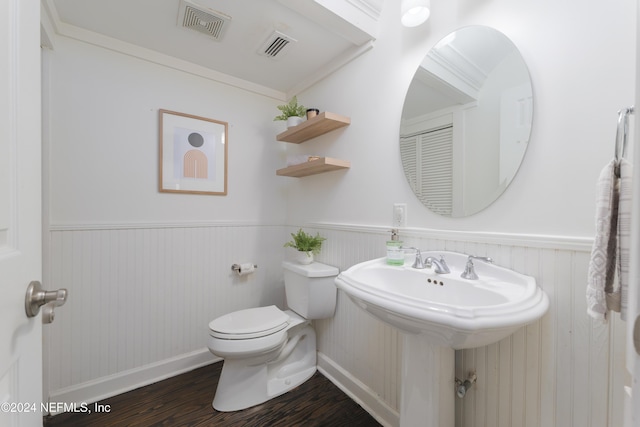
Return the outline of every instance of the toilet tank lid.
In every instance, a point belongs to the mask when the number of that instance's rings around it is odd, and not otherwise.
[[[282,265],[285,269],[307,277],[326,277],[337,276],[339,273],[339,269],[336,267],[324,264],[318,262],[314,262],[310,264],[304,265],[299,263],[287,261],[283,261]]]

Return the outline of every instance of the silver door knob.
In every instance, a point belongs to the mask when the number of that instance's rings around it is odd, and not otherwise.
[[[40,307],[46,304],[53,303],[52,306],[61,306],[66,302],[67,296],[67,289],[61,289],[54,291],[47,291],[43,290],[41,283],[37,281],[32,281],[28,286],[25,299],[25,308],[27,317],[34,317],[39,313]],[[51,322],[54,317],[50,314]]]

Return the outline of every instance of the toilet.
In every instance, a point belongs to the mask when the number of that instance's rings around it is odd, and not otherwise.
[[[222,412],[242,410],[264,402],[287,392],[309,379],[316,372],[316,336],[310,320],[332,317],[335,312],[337,289],[333,281],[340,271],[335,267],[316,262],[306,265],[287,261],[283,262],[286,299],[289,309],[283,311],[274,305],[236,311],[217,318],[209,323],[208,347],[213,354],[224,359],[224,363],[213,402],[213,408]]]

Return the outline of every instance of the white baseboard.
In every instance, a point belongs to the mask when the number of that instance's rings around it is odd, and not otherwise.
[[[62,389],[51,391],[49,401],[70,404],[92,403],[148,385],[222,360],[214,355],[206,348],[189,353],[112,375]]]
[[[317,357],[317,367],[319,371],[353,400],[361,406],[373,417],[381,424],[386,427],[399,427],[399,413],[390,407],[384,402],[368,387],[350,374],[328,357],[322,353],[318,352]]]

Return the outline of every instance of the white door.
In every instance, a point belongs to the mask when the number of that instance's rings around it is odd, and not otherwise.
[[[640,427],[640,196],[640,133],[636,130],[632,138],[629,142],[634,144],[633,151],[634,174],[633,191],[634,197],[632,209],[631,234],[632,232],[630,260],[627,324],[627,369],[632,375],[631,385],[625,389],[625,427]],[[636,107],[635,129],[640,129],[640,113]],[[636,99],[640,99],[640,95],[636,92]],[[637,77],[637,84],[640,83],[640,77]],[[640,40],[640,33],[638,39]]]
[[[40,63],[40,2],[36,0],[0,0],[0,426],[42,426],[42,325],[40,316],[27,318],[25,310],[25,295],[28,283],[41,279],[41,204]]]
[[[633,191],[634,199],[632,203],[631,239],[628,305],[627,322],[627,369],[632,374],[631,386],[626,388],[625,401],[625,427],[640,427],[640,126],[640,113],[638,100],[640,100],[640,76],[636,71],[635,114],[635,127],[629,143],[633,143],[633,162],[634,172]],[[640,27],[637,27],[636,42],[636,51],[640,54]],[[636,22],[640,22],[640,2],[638,0]],[[636,69],[640,66],[640,55],[637,57]]]

